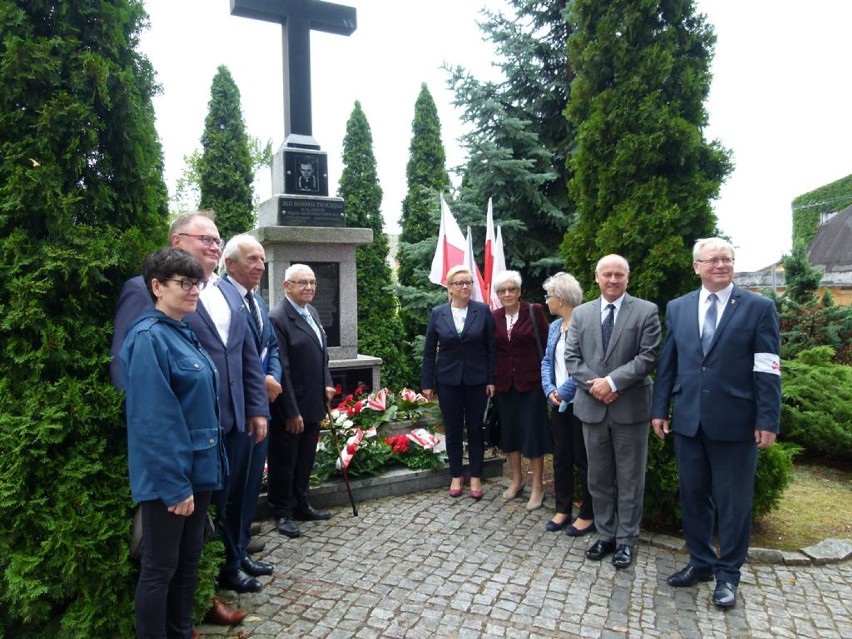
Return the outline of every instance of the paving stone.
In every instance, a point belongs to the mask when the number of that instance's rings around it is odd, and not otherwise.
[[[271,519],[261,523],[267,550],[259,557],[276,565],[275,576],[260,578],[265,587],[260,593],[241,595],[222,593],[227,599],[250,613],[240,627],[200,626],[202,639],[244,636],[254,639],[329,638],[383,639],[470,638],[575,639],[579,637],[686,639],[749,637],[753,639],[808,637],[852,639],[852,562],[817,564],[851,555],[842,539],[813,546],[808,553],[769,553],[772,563],[750,562],[744,567],[738,607],[725,613],[711,604],[712,582],[678,590],[665,585],[665,577],[686,565],[682,539],[646,533],[632,569],[617,572],[609,562],[589,562],[583,555],[590,539],[573,539],[547,532],[541,524],[549,514],[526,511],[522,504],[503,504],[493,484],[480,502],[447,499],[444,488],[363,502],[357,519],[343,506],[331,509],[335,515],[329,522],[304,522],[303,536],[292,541],[275,532]]]

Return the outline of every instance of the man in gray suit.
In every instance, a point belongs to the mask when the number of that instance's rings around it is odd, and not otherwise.
[[[608,255],[598,260],[595,277],[602,296],[575,309],[565,348],[566,369],[574,378],[578,386],[574,401],[574,413],[582,422],[588,457],[588,485],[593,501],[598,539],[586,552],[588,559],[599,560],[614,553],[612,562],[618,570],[631,567],[634,557],[634,548],[639,539],[647,458],[652,386],[650,375],[655,366],[661,328],[656,304],[626,294],[630,271],[627,261],[619,255]]]

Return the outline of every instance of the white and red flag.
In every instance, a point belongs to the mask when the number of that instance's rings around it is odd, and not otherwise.
[[[480,270],[477,265],[474,258],[471,231],[469,225],[467,228],[467,241],[463,264],[469,269],[473,276],[473,288],[471,298],[474,301],[485,303],[485,283]]]
[[[498,275],[507,269],[505,259],[501,227],[497,227],[496,236],[493,246],[493,254],[492,263],[491,282]],[[490,308],[494,310],[503,306],[499,300],[495,290],[492,288],[490,291]]]
[[[438,240],[430,271],[429,280],[433,283],[446,286],[446,273],[451,267],[465,263],[465,253],[467,249],[467,242],[442,195],[440,199],[441,209],[441,217]]]
[[[496,239],[494,228],[493,217],[492,198],[489,198],[487,208],[486,231],[484,258],[484,269],[483,273],[485,282],[486,298],[489,298],[492,294],[492,283],[495,273],[493,268],[494,256],[494,250]],[[492,310],[494,309],[492,304]]]

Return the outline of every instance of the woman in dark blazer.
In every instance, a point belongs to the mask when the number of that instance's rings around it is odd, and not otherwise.
[[[541,364],[541,378],[543,391],[551,405],[551,426],[554,445],[553,462],[556,514],[546,525],[547,530],[553,532],[565,529],[568,536],[581,536],[595,532],[592,499],[588,489],[588,464],[582,424],[573,412],[573,401],[577,385],[566,370],[564,356],[567,331],[571,324],[574,309],[582,303],[582,290],[576,279],[570,274],[559,272],[544,282],[545,297],[549,311],[558,318],[550,326],[545,354]],[[579,475],[582,494],[582,501],[577,518],[571,522],[574,497],[574,470],[575,466]]]
[[[487,305],[470,300],[475,280],[467,267],[455,266],[447,272],[447,285],[450,302],[433,308],[426,331],[421,384],[424,396],[430,399],[437,394],[444,424],[451,478],[450,497],[460,497],[463,491],[462,463],[463,445],[463,430],[467,430],[470,471],[470,496],[477,501],[483,497],[482,478],[484,451],[481,422],[487,398],[495,393],[494,379],[495,373],[494,319]]]
[[[496,276],[492,284],[503,307],[493,311],[496,327],[495,335],[496,349],[496,399],[501,428],[501,448],[507,457],[512,477],[510,487],[502,494],[505,501],[511,500],[523,494],[523,478],[521,472],[521,455],[529,459],[532,471],[532,485],[527,510],[535,510],[543,505],[543,467],[544,455],[552,452],[552,442],[547,415],[546,401],[542,397],[540,367],[548,332],[548,324],[541,306],[521,300],[521,275],[516,271],[504,271]]]

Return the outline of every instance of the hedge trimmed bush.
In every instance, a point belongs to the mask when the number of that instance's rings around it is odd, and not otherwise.
[[[834,351],[827,345],[802,351],[794,360],[783,363],[782,408],[782,422],[781,437],[785,440],[801,445],[808,453],[827,457],[847,459],[852,458],[852,367],[832,362]]]
[[[679,483],[674,453],[673,437],[669,436],[664,441],[657,438],[652,432],[650,436],[644,503],[643,526],[652,529],[681,529],[681,511],[679,493]],[[771,447],[759,451],[754,491],[753,519],[757,520],[777,507],[792,479],[792,459],[801,450],[798,446],[786,444],[777,444]]]

